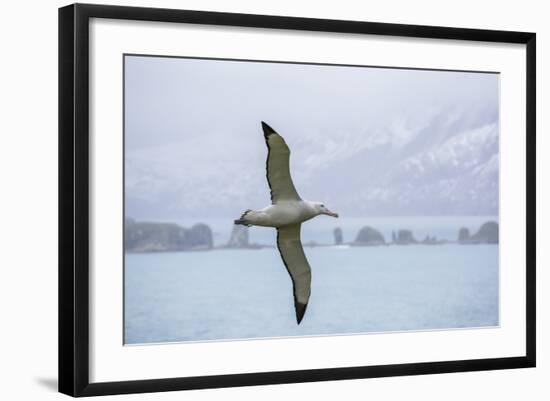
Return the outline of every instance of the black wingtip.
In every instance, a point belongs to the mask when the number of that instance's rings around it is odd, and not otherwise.
[[[304,316],[307,306],[307,304],[305,304],[298,302],[295,301],[295,306],[296,314],[297,324],[300,324]]]
[[[267,139],[268,136],[272,134],[276,134],[276,131],[263,121],[261,121],[262,128],[264,133],[264,137]]]

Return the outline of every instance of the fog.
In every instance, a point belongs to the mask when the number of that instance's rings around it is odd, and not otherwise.
[[[189,59],[125,56],[125,181],[126,215],[139,219],[183,219],[208,216],[216,217],[237,216],[246,208],[262,208],[270,202],[265,173],[266,149],[260,123],[264,120],[283,136],[291,149],[291,170],[295,185],[302,198],[321,201],[346,216],[498,215],[499,74],[459,72]]]

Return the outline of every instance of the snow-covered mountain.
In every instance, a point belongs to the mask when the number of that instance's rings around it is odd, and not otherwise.
[[[454,131],[444,124],[436,123],[421,128],[421,130],[443,130],[445,135],[427,135],[431,140],[425,144],[425,134],[417,132],[406,140],[395,141],[391,133],[374,132],[371,139],[363,142],[347,141],[348,146],[336,142],[318,143],[308,147],[306,139],[301,139],[292,156],[291,165],[296,185],[304,198],[322,200],[347,215],[461,215],[498,214],[499,147],[498,126],[496,122],[484,122],[479,126],[460,128]],[[193,149],[177,147],[159,149],[158,154],[151,159],[141,158],[136,154],[127,158],[126,177],[127,214],[135,216],[184,214],[207,215],[235,214],[242,209],[262,207],[269,202],[267,183],[265,179],[265,146],[260,139],[251,147],[248,160],[243,160],[244,155],[232,153],[230,144],[220,144],[214,155],[194,153]]]
[[[351,207],[371,213],[408,214],[412,211],[419,215],[442,214],[455,215],[498,214],[498,190],[499,168],[498,145],[498,126],[493,123],[462,132],[442,142],[416,152],[379,172],[378,177],[370,183],[364,182],[359,202],[353,201]]]
[[[126,214],[137,219],[153,218],[216,217],[238,216],[244,209],[265,207],[270,202],[265,173],[266,147],[259,122],[266,121],[284,137],[291,150],[291,169],[295,185],[303,198],[322,201],[345,216],[409,215],[498,215],[499,149],[499,74],[485,73],[303,65],[276,63],[257,63],[164,58],[126,58],[125,180]]]

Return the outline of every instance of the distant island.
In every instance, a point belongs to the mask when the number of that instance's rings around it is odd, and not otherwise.
[[[174,223],[154,222],[138,222],[131,218],[126,218],[124,229],[124,243],[126,252],[158,252],[191,251],[203,251],[215,249],[254,249],[271,248],[275,246],[253,243],[249,242],[249,229],[244,226],[233,225],[231,235],[226,244],[219,246],[214,245],[212,228],[202,222],[187,228]],[[399,229],[392,232],[390,241],[386,240],[381,232],[375,228],[367,226],[361,228],[352,242],[345,242],[343,231],[339,226],[333,230],[334,243],[330,244],[320,244],[313,241],[304,242],[303,246],[310,247],[337,246],[351,246],[355,247],[372,246],[431,245],[454,243],[464,245],[489,244],[499,244],[499,227],[497,222],[489,221],[482,224],[472,236],[466,227],[459,228],[456,241],[438,239],[434,236],[427,235],[423,240],[416,239],[412,230],[408,229]]]
[[[470,235],[468,228],[460,228],[459,233],[458,242],[462,244],[499,244],[499,228],[498,223],[494,222],[485,222],[480,228],[474,235]]]
[[[439,239],[435,236],[427,235],[424,239],[420,241],[415,238],[412,230],[406,229],[399,229],[397,232],[392,230],[392,237],[391,242],[386,242],[382,233],[374,228],[367,226],[362,228],[357,235],[356,239],[348,244],[352,246],[368,246],[391,245],[408,245],[412,244],[435,245],[448,243],[469,244],[499,244],[499,227],[497,222],[490,221],[482,224],[478,231],[472,236],[467,228],[463,227],[459,229],[457,241],[452,241]],[[340,233],[337,237],[335,229],[334,236],[335,244],[342,244],[341,228]]]
[[[434,236],[427,235],[421,242],[414,237],[413,231],[408,229],[400,229],[396,231],[392,231],[392,237],[391,242],[386,242],[382,234],[376,229],[367,226],[362,228],[359,232],[355,240],[348,245],[354,246],[366,246],[389,245],[404,245],[415,244],[434,245],[447,243],[450,241],[443,240],[439,240]]]
[[[125,234],[124,240],[125,246],[125,250],[129,252],[147,252],[178,251],[209,250],[213,248],[213,236],[211,228],[208,225],[200,223],[195,225],[190,228],[185,228],[173,223],[145,222],[137,222],[130,218],[126,218],[124,230]]]

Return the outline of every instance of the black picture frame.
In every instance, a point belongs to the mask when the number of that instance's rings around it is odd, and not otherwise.
[[[74,4],[59,9],[59,282],[59,391],[72,396],[84,396],[181,390],[350,379],[533,367],[536,363],[536,287],[535,237],[536,233],[535,127],[536,115],[536,33],[378,23],[260,15],[98,5]],[[89,43],[89,20],[94,17],[100,18],[281,29],[410,37],[525,44],[526,48],[526,147],[527,154],[526,209],[527,256],[526,261],[526,355],[516,357],[386,365],[254,373],[113,382],[89,383],[89,265],[89,166],[88,97],[90,92],[88,79]]]

